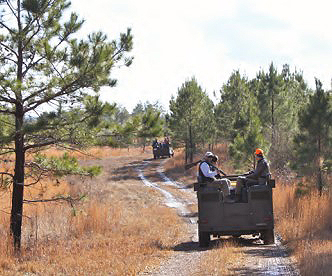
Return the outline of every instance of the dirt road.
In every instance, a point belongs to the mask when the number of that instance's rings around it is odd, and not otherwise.
[[[208,275],[204,273],[204,259],[209,250],[220,243],[220,239],[212,241],[210,248],[204,249],[199,248],[198,244],[197,227],[197,213],[190,211],[189,206],[196,203],[196,196],[193,190],[183,183],[179,183],[169,175],[166,176],[163,170],[163,164],[169,159],[163,159],[159,160],[145,160],[136,167],[136,172],[142,183],[150,189],[155,189],[162,195],[164,199],[163,203],[171,208],[176,208],[178,215],[182,217],[187,223],[187,228],[183,231],[187,231],[186,238],[174,248],[174,254],[158,267],[151,268],[147,268],[139,275]],[[278,237],[275,245],[263,245],[261,240],[252,238],[253,237],[247,237],[235,239],[235,243],[239,245],[243,254],[238,258],[236,258],[229,269],[231,275],[299,275],[299,274],[286,250],[280,243]],[[215,275],[221,275],[216,271]]]

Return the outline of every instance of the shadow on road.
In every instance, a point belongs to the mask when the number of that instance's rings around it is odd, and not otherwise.
[[[200,251],[205,251],[209,249],[210,248],[201,248],[200,249],[199,244],[200,243],[191,241],[189,242],[184,242],[177,245],[172,248],[175,251],[187,252]]]
[[[158,162],[150,162],[154,160],[155,159],[151,158],[149,159],[144,159],[142,163],[142,161],[136,161],[129,163],[125,166],[118,168],[115,169],[111,172],[115,175],[107,179],[110,181],[117,181],[121,180],[138,179],[137,173],[135,170],[135,173],[131,173],[132,171],[142,167],[144,161],[145,161],[149,162],[149,166],[151,168],[156,168],[161,164]],[[150,177],[155,175],[154,171],[150,174],[144,174],[145,177]]]

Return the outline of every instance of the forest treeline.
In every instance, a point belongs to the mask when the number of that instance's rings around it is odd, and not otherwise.
[[[127,147],[131,145],[150,146],[153,139],[157,137],[170,136],[173,146],[185,148],[185,156],[186,162],[192,162],[194,154],[201,148],[209,146],[211,150],[215,144],[225,141],[229,141],[229,153],[235,168],[240,169],[246,168],[253,163],[253,150],[258,147],[262,148],[268,157],[274,170],[283,173],[288,173],[292,170],[300,175],[307,175],[314,176],[315,182],[320,192],[327,186],[326,179],[332,168],[331,148],[332,134],[332,104],[330,91],[325,91],[320,80],[315,79],[316,89],[310,89],[303,77],[302,72],[291,72],[288,64],[284,65],[280,73],[272,62],[267,71],[260,70],[252,80],[237,71],[232,72],[228,80],[220,89],[217,103],[213,102],[194,77],[180,85],[177,92],[171,99],[167,111],[159,103],[139,102],[130,114],[124,107],[113,104],[99,102],[97,98],[89,98],[90,102],[94,101],[93,105],[99,105],[100,111],[99,115],[83,122],[79,129],[89,131],[82,136],[90,138],[85,141],[92,145],[106,145],[114,147]],[[68,114],[78,114],[80,110],[71,110]]]
[[[332,134],[332,104],[330,91],[325,91],[320,80],[315,79],[316,89],[310,89],[303,77],[302,72],[291,72],[288,64],[284,65],[279,73],[272,62],[267,71],[260,70],[254,79],[249,79],[238,71],[232,72],[228,80],[220,89],[217,103],[213,102],[194,77],[180,85],[177,92],[171,99],[168,108],[168,112],[158,103],[138,103],[130,114],[124,107],[106,103],[99,103],[97,98],[90,97],[90,101],[95,101],[94,105],[100,105],[100,114],[92,120],[83,123],[88,125],[80,129],[89,129],[89,143],[97,145],[106,145],[114,147],[127,147],[131,145],[150,146],[153,139],[157,137],[170,136],[173,146],[185,148],[185,156],[186,162],[192,162],[194,154],[201,148],[208,145],[212,149],[215,144],[225,141],[229,141],[229,153],[235,168],[239,169],[250,166],[253,161],[253,152],[256,147],[262,148],[266,153],[274,170],[286,173],[292,170],[301,175],[312,175],[316,180],[317,189],[321,192],[326,184],[326,178],[332,168],[331,148]]]

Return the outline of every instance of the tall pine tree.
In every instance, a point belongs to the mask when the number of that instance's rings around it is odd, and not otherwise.
[[[16,250],[20,250],[21,240],[21,231],[23,212],[23,199],[25,183],[25,157],[27,152],[49,145],[68,141],[68,136],[73,137],[71,133],[58,133],[59,124],[67,124],[66,117],[63,121],[61,111],[65,110],[66,106],[76,105],[82,102],[87,91],[93,91],[98,92],[101,86],[114,86],[117,82],[109,76],[112,70],[119,63],[130,65],[132,58],[127,56],[127,52],[132,49],[132,36],[130,30],[120,35],[119,40],[108,41],[107,36],[101,32],[93,33],[85,39],[78,39],[74,36],[84,23],[75,12],[68,14],[68,19],[64,18],[65,12],[70,6],[70,1],[62,0],[17,0],[13,1],[1,1],[2,6],[0,20],[1,33],[0,38],[0,80],[1,84],[0,97],[0,113],[11,118],[16,122],[7,138],[8,144],[6,150],[15,154],[15,170],[12,178],[13,182],[11,219],[11,231]],[[41,110],[45,110],[45,106],[58,107],[59,112],[50,114],[54,120],[57,115],[57,124],[44,124],[29,126],[32,121],[27,120],[28,116],[39,114]],[[27,129],[34,132],[27,133]],[[41,126],[38,130],[37,126]]]
[[[214,107],[213,103],[198,84],[195,78],[192,78],[191,80],[184,83],[178,91],[177,97],[170,100],[170,128],[174,134],[173,141],[177,142],[185,146],[185,157],[187,163],[188,159],[191,163],[198,143],[205,143],[211,140],[209,139],[214,136],[215,130],[213,109]]]
[[[323,173],[324,169],[331,170],[331,168],[327,165],[330,164],[332,159],[331,156],[332,137],[331,133],[332,125],[332,117],[331,98],[329,94],[323,90],[320,80],[316,79],[316,89],[314,94],[309,97],[309,102],[301,112],[299,115],[299,133],[295,138],[294,142],[297,161],[295,165],[301,171],[307,174],[313,174],[316,178],[317,188],[321,194],[324,186]]]

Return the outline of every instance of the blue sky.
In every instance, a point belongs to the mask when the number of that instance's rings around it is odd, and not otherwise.
[[[116,68],[112,75],[119,80],[116,88],[105,88],[101,90],[101,98],[105,101],[116,102],[130,110],[139,102],[158,101],[167,109],[171,96],[176,94],[182,83],[194,76],[212,99],[219,100],[213,96],[214,90],[218,98],[221,86],[226,83],[232,71],[237,70],[252,79],[260,69],[266,70],[272,61],[280,71],[283,64],[288,63],[292,71],[296,69],[303,71],[304,76],[310,87],[314,87],[314,77],[321,79],[325,89],[331,89],[332,65],[332,43],[330,14],[332,9],[332,2],[324,0],[309,1],[303,0],[199,0],[170,0],[166,1],[150,0],[72,0],[72,7],[86,22],[81,30],[81,34],[102,30],[111,39],[117,38],[120,32],[125,32],[127,27],[131,27],[134,36],[133,63],[130,68]]]

